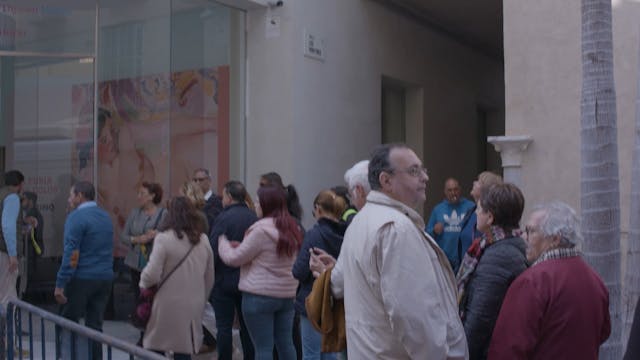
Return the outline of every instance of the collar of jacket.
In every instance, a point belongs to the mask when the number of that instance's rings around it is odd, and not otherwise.
[[[411,219],[411,220],[418,228],[423,229],[425,228],[425,224],[423,219],[417,211],[409,207],[400,201],[396,200],[381,192],[372,190],[367,197],[367,201],[376,204],[391,207],[401,212]]]

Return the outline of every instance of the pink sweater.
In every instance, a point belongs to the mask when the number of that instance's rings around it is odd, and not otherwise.
[[[228,266],[241,267],[240,274],[239,289],[245,292],[278,298],[294,298],[298,284],[297,280],[292,276],[292,267],[298,254],[294,254],[292,257],[280,256],[276,252],[278,237],[278,231],[272,218],[263,218],[252,225],[247,231],[243,240],[239,246],[235,248],[231,247],[230,243],[223,234],[219,239],[219,256]]]

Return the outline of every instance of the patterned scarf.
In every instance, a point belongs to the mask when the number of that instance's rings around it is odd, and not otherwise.
[[[477,266],[484,251],[487,247],[496,242],[508,238],[506,233],[500,226],[491,226],[487,233],[483,233],[481,237],[474,240],[465,254],[456,277],[458,290],[458,301],[461,319],[464,319],[464,305],[466,298],[465,290],[468,283]],[[509,235],[509,237],[519,237],[522,233],[522,231],[518,229],[514,229]]]
[[[580,252],[574,248],[556,248],[545,251],[541,256],[540,254],[539,258],[530,266],[534,266],[541,262],[548,260],[569,258],[572,257],[580,256]]]

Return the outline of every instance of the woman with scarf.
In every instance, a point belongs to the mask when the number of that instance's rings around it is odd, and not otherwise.
[[[483,233],[481,237],[473,241],[464,257],[457,276],[460,313],[468,342],[470,359],[486,359],[492,334],[504,297],[511,282],[527,268],[526,245],[520,235],[519,224],[524,207],[524,198],[521,192],[515,185],[506,183],[483,188],[477,203],[477,230]]]

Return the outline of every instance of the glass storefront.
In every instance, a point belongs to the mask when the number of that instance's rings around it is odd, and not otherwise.
[[[228,178],[244,178],[244,120],[245,12],[211,1],[201,0],[16,0],[0,3],[0,170],[19,169],[26,175],[25,190],[37,194],[37,206],[44,218],[45,257],[59,257],[62,250],[63,226],[67,211],[66,201],[70,184],[80,179],[92,181],[97,185],[99,203],[112,214],[116,231],[120,231],[129,212],[136,206],[136,191],[143,180],[161,183],[167,196],[175,195],[182,182],[190,180],[194,169],[201,167],[211,169],[214,187],[219,188]],[[115,256],[123,256],[123,248],[117,247]]]

